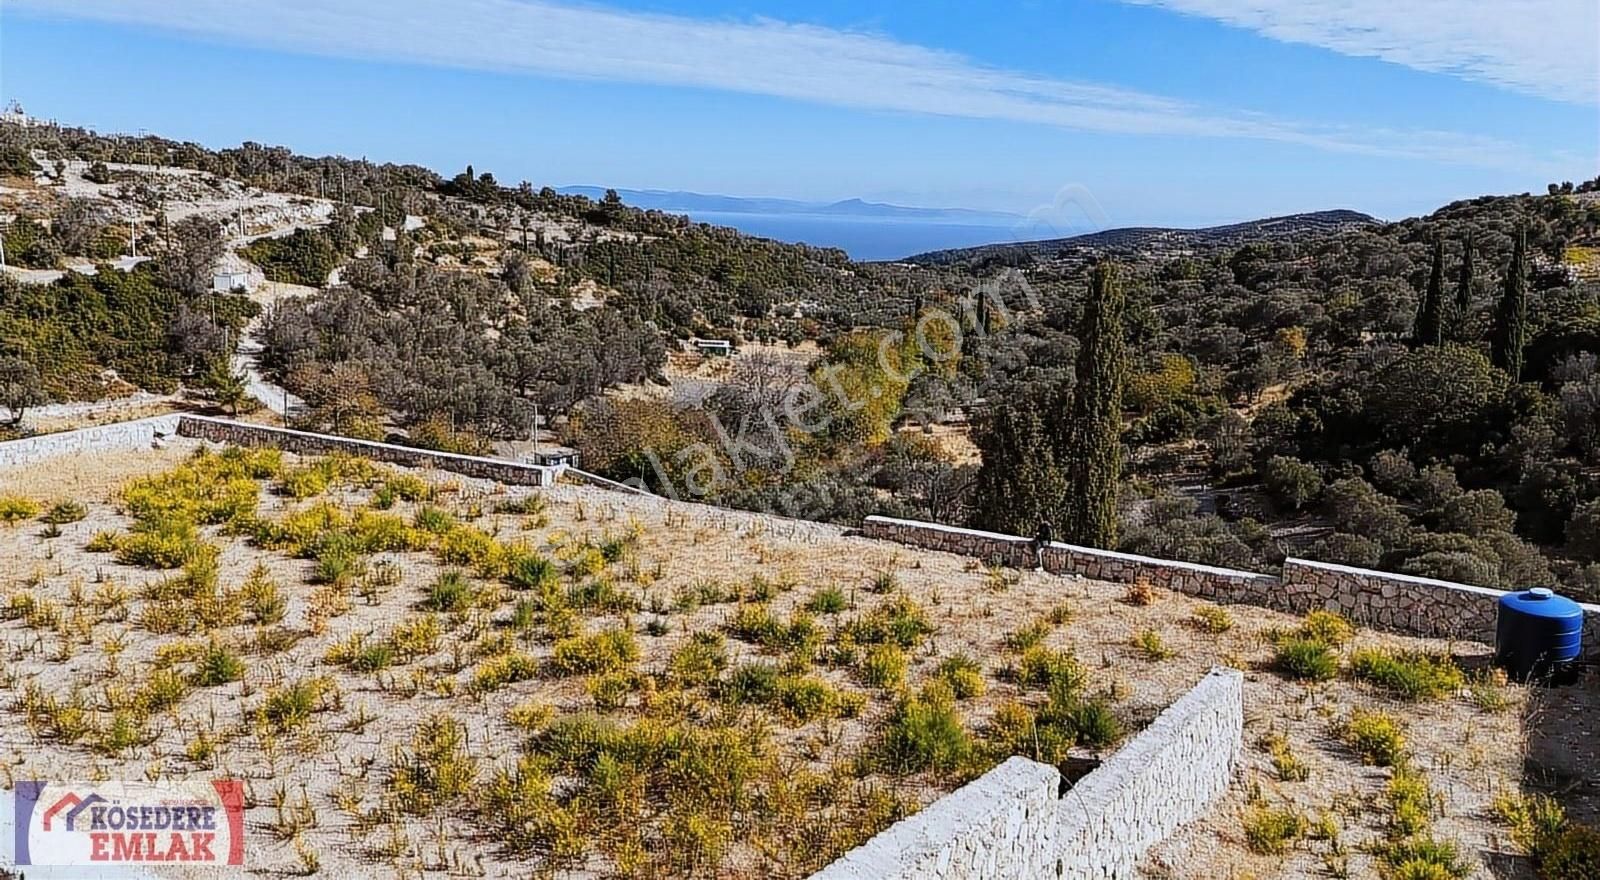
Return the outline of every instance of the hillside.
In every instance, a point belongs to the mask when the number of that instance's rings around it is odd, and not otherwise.
[[[1139,227],[1118,228],[1066,238],[991,245],[982,247],[933,252],[910,257],[905,262],[928,265],[940,265],[990,259],[1005,261],[1022,257],[1046,258],[1064,251],[1077,249],[1119,253],[1151,255],[1220,247],[1234,247],[1254,241],[1284,240],[1380,225],[1382,221],[1360,212],[1341,209],[1297,214],[1198,229]]]
[[[1405,705],[1355,672],[1311,682],[1273,665],[1283,633],[1328,632],[1330,656],[1438,656],[1447,683],[1487,657],[1484,645],[1393,636],[1254,608],[1225,608],[1177,593],[987,566],[970,559],[846,535],[843,529],[567,486],[536,492],[437,472],[400,470],[349,457],[315,459],[173,439],[160,449],[70,456],[0,473],[0,558],[0,646],[11,660],[0,683],[0,749],[17,779],[144,778],[210,780],[223,773],[246,780],[249,876],[472,876],[800,878],[1014,753],[1080,770],[1109,755],[1218,663],[1250,667],[1243,768],[1275,781],[1266,795],[1239,784],[1188,859],[1198,878],[1243,865],[1269,872],[1281,860],[1239,839],[1234,810],[1338,811],[1340,836],[1283,856],[1287,870],[1309,870],[1342,843],[1358,876],[1380,862],[1395,808],[1384,803],[1386,777],[1338,732],[1360,713],[1403,727],[1412,781],[1431,805],[1420,821],[1472,857],[1471,880],[1486,878],[1476,856],[1505,832],[1488,817],[1492,798],[1517,788],[1526,688],[1475,677],[1472,698],[1435,691]]]

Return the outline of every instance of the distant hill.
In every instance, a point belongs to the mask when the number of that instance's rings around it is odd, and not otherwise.
[[[1080,249],[1120,251],[1184,250],[1224,246],[1236,246],[1250,241],[1271,240],[1307,234],[1335,232],[1355,227],[1378,225],[1383,221],[1363,213],[1343,209],[1298,214],[1197,229],[1138,227],[1112,229],[1068,238],[989,245],[971,248],[930,252],[908,258],[907,262],[934,265],[1025,255],[1036,258],[1053,256],[1065,250]]]
[[[623,201],[633,207],[677,213],[725,213],[763,215],[803,215],[871,219],[898,219],[920,222],[952,222],[979,225],[1009,226],[1022,220],[1019,215],[957,208],[925,208],[876,203],[855,199],[826,203],[770,198],[747,198],[679,191],[643,190],[616,190]],[[561,194],[582,195],[598,201],[604,196],[606,188],[593,186],[573,186],[559,189]]]

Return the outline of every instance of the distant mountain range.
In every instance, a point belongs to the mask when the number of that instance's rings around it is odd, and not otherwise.
[[[1078,248],[1102,250],[1148,251],[1153,249],[1176,250],[1238,245],[1250,241],[1271,240],[1318,233],[1335,232],[1355,227],[1379,225],[1384,221],[1360,212],[1340,209],[1290,215],[1219,226],[1194,229],[1147,227],[1119,228],[1060,239],[985,245],[968,248],[934,251],[907,258],[906,262],[939,264],[1008,256],[1051,257],[1063,251]]]
[[[825,203],[773,198],[746,198],[679,191],[644,190],[616,190],[626,204],[639,208],[694,215],[698,213],[762,215],[769,216],[799,215],[848,218],[953,223],[977,226],[1009,227],[1024,219],[1016,214],[956,208],[926,208],[874,203],[856,199]],[[598,200],[604,196],[607,188],[591,186],[561,187],[560,193],[585,196]]]

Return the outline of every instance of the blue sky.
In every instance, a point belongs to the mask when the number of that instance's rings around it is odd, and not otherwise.
[[[470,163],[507,181],[667,189],[822,200],[856,197],[907,204],[1030,211],[1070,184],[1093,194],[1109,223],[1192,225],[1339,206],[1397,218],[1472,194],[1540,190],[1550,180],[1591,178],[1600,164],[1600,11],[1592,0],[1516,0],[1468,4],[1452,0],[1026,0],[891,2],[887,0],[641,0],[588,3],[536,0],[6,0],[0,23],[0,95],[36,113],[107,130],[147,130],[220,147],[254,139],[304,151],[416,162],[448,172]]]

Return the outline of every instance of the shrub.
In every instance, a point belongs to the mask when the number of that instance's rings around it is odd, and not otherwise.
[[[449,531],[454,525],[454,518],[447,512],[439,508],[431,506],[424,506],[414,513],[412,523],[413,527],[425,532],[436,535],[441,535]]]
[[[219,552],[217,547],[202,540],[193,526],[181,522],[171,521],[139,529],[117,540],[117,559],[119,563],[154,569],[172,569],[181,567],[194,560],[207,557],[214,558]]]
[[[1159,633],[1152,629],[1147,629],[1138,633],[1133,639],[1133,645],[1144,659],[1153,662],[1159,662],[1175,656],[1175,651],[1166,644]]]
[[[1286,737],[1280,733],[1273,732],[1264,737],[1261,743],[1270,756],[1279,779],[1286,782],[1305,781],[1309,776],[1309,769],[1301,759],[1295,755]]]
[[[14,495],[0,496],[0,522],[9,525],[14,525],[37,516],[40,510],[39,504],[33,500]]]
[[[906,695],[900,699],[883,725],[878,751],[881,762],[890,773],[905,774],[929,770],[941,773],[953,773],[967,766],[975,752],[973,742],[954,706],[954,697],[948,686],[940,682],[932,682],[917,695]]]
[[[313,713],[326,708],[326,702],[335,692],[333,681],[327,678],[302,679],[269,689],[256,714],[259,721],[268,727],[281,733],[301,727],[308,723]]]
[[[843,630],[857,644],[876,644],[891,642],[907,650],[917,647],[934,629],[923,608],[905,595],[900,595],[874,608],[863,617],[852,619],[845,624]]]
[[[265,566],[258,563],[238,591],[246,611],[250,611],[250,616],[259,624],[274,624],[283,619],[283,615],[288,608],[288,602],[278,590],[278,585]]]
[[[468,793],[477,775],[477,761],[466,751],[467,731],[463,723],[440,712],[425,719],[414,732],[409,749],[397,748],[392,758],[388,789],[393,801],[399,808],[418,815],[429,815],[439,806],[453,802]]]
[[[1051,626],[1046,620],[1036,620],[1019,629],[1006,634],[1003,643],[1008,650],[1016,652],[1025,652],[1039,645],[1051,630]]]
[[[1274,456],[1266,461],[1261,470],[1261,477],[1268,492],[1280,505],[1298,511],[1311,503],[1321,494],[1323,486],[1322,477],[1315,467],[1300,460],[1283,456]]]
[[[1087,673],[1081,664],[1067,651],[1056,651],[1041,647],[1033,647],[1024,652],[1019,665],[1017,675],[1018,683],[1025,687],[1047,690],[1052,692],[1073,693],[1079,692],[1087,681]]]
[[[1071,731],[1076,741],[1084,745],[1100,749],[1109,748],[1123,737],[1122,725],[1108,704],[1100,699],[1084,700],[1069,694],[1053,691],[1049,702],[1038,717],[1042,725],[1058,725]]]
[[[513,551],[507,562],[505,580],[513,588],[521,590],[539,590],[555,585],[559,579],[559,574],[555,565],[552,561],[538,554],[527,551]]]
[[[1399,722],[1385,713],[1357,711],[1341,726],[1338,732],[1341,739],[1355,751],[1364,763],[1382,766],[1394,766],[1404,758],[1405,738]]]
[[[1282,674],[1292,679],[1304,681],[1329,681],[1337,675],[1339,665],[1338,658],[1327,644],[1318,640],[1302,638],[1291,638],[1280,644],[1275,655],[1274,666]]]
[[[884,689],[898,688],[904,681],[908,665],[908,661],[904,651],[893,644],[877,645],[869,650],[862,663],[860,671],[862,681],[869,686]]]
[[[1386,867],[1385,876],[1394,880],[1463,880],[1471,874],[1471,869],[1462,857],[1454,844],[1419,837],[1399,841],[1386,846],[1382,852],[1382,858]]]
[[[237,654],[217,642],[211,642],[202,655],[197,665],[194,678],[195,684],[201,687],[211,687],[233,682],[243,678],[245,671],[244,663]]]
[[[843,592],[837,587],[830,586],[818,590],[806,604],[806,610],[814,614],[839,614],[848,608],[848,602]]]
[[[63,525],[77,522],[86,518],[88,513],[87,508],[81,503],[71,500],[63,500],[55,503],[40,518],[43,522],[54,525]],[[3,514],[0,514],[0,520],[4,519]]]
[[[475,692],[482,693],[497,690],[505,685],[534,678],[538,672],[538,663],[532,656],[519,652],[512,652],[490,658],[481,663],[474,673],[472,687]]]
[[[1230,630],[1234,625],[1234,621],[1230,613],[1224,608],[1217,606],[1203,606],[1195,611],[1189,621],[1192,627],[1201,631],[1213,634],[1219,634]]]
[[[475,602],[476,592],[472,584],[461,571],[448,571],[440,574],[430,586],[427,596],[421,606],[426,610],[445,613],[465,612]]]
[[[715,682],[728,663],[726,644],[723,638],[715,633],[702,631],[694,634],[689,641],[674,652],[668,663],[668,678],[680,687],[708,685]]]
[[[1574,825],[1560,836],[1542,860],[1541,870],[1544,880],[1590,880],[1600,876],[1600,830],[1591,827]]]
[[[766,663],[746,663],[735,668],[720,689],[720,697],[730,705],[759,704],[770,702],[776,696],[780,674],[774,666]]]
[[[420,615],[408,618],[395,626],[388,635],[388,642],[401,662],[408,662],[413,659],[429,655],[437,651],[441,634],[441,629],[438,619],[431,615]]]
[[[948,657],[940,663],[934,673],[936,677],[947,683],[956,699],[961,700],[971,699],[982,696],[986,690],[986,683],[981,666],[967,655],[957,654]]]
[[[796,724],[805,724],[818,719],[850,715],[860,708],[860,701],[851,699],[821,679],[814,676],[783,676],[777,680],[773,697],[774,701],[788,720]]]
[[[1333,647],[1343,647],[1354,635],[1354,627],[1339,614],[1326,611],[1316,611],[1307,615],[1298,631],[1299,638],[1318,641]]]
[[[1434,799],[1425,777],[1421,772],[1406,766],[1397,766],[1386,787],[1385,796],[1389,805],[1391,834],[1397,838],[1403,838],[1418,834],[1426,830],[1430,824]]]
[[[1381,649],[1363,649],[1352,655],[1350,663],[1351,672],[1358,678],[1372,683],[1408,700],[1437,700],[1459,691],[1465,683],[1465,677],[1460,669],[1448,655],[1420,652],[1393,652]]]
[[[385,488],[398,499],[409,502],[417,502],[431,500],[434,494],[433,486],[421,478],[412,474],[397,474],[387,479],[384,484]]]
[[[631,632],[625,629],[615,628],[588,635],[581,635],[556,642],[550,666],[559,674],[588,674],[614,672],[624,669],[638,660],[639,649]]]
[[[1252,852],[1262,855],[1281,855],[1287,852],[1291,844],[1305,833],[1305,820],[1295,811],[1287,809],[1272,809],[1262,806],[1250,807],[1243,820],[1243,829],[1247,846]]]

